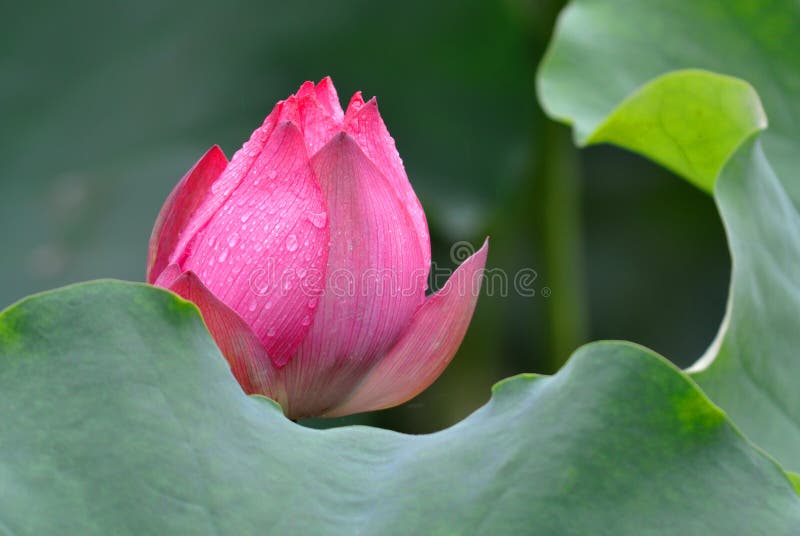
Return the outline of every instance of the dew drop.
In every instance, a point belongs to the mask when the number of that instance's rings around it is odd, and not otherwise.
[[[250,216],[249,214],[243,214],[240,219],[242,223],[246,223]]]
[[[237,233],[233,233],[229,238],[228,242],[228,246],[232,248],[235,247],[238,242],[239,238],[238,234]]]
[[[292,234],[287,236],[286,243],[286,248],[289,252],[293,252],[297,250],[299,245],[296,235]]]
[[[314,226],[318,228],[322,228],[325,226],[327,219],[327,213],[324,211],[318,213],[316,212],[308,212],[307,216],[309,220]]]
[[[268,331],[267,336],[270,337],[274,337],[276,333],[276,329],[274,328],[270,328]]]
[[[256,301],[252,301],[248,307],[249,311],[254,312],[257,308],[257,303]]]
[[[275,179],[277,175],[277,172],[274,170],[270,170],[267,175],[269,179]]]
[[[318,298],[314,297],[311,297],[307,303],[308,308],[312,309],[316,307],[318,302]]]
[[[292,288],[292,284],[291,280],[288,279],[284,282],[283,287],[284,289],[288,291],[289,290]]]
[[[302,319],[301,323],[303,326],[307,326],[310,325],[311,321],[311,319],[309,315],[307,315]]]
[[[228,256],[228,251],[229,251],[226,247],[219,256],[218,261],[219,263],[223,263],[227,260]]]

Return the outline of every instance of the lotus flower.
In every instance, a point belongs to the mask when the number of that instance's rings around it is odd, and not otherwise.
[[[358,91],[344,113],[329,77],[316,84],[305,82],[296,94],[279,103],[229,163],[219,147],[212,147],[178,183],[160,212],[150,240],[147,280],[194,302],[245,393],[266,395],[279,403],[288,417],[335,416],[384,408],[403,403],[427,388],[443,371],[461,343],[475,307],[487,250],[486,244],[459,267],[440,291],[425,297],[431,258],[427,221],[373,98],[365,103]]]

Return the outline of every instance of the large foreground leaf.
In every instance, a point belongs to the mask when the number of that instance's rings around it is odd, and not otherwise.
[[[9,533],[154,534],[186,533],[371,534],[517,533],[566,534],[745,533],[788,534],[800,524],[800,500],[782,469],[745,440],[685,375],[658,356],[628,343],[600,343],[582,348],[555,377],[520,376],[498,384],[489,403],[457,426],[432,435],[410,436],[364,426],[314,431],[288,421],[270,400],[243,395],[192,305],[162,290],[137,284],[101,282],[75,286],[31,298],[0,314],[0,388],[4,397],[0,426],[0,527]]]
[[[642,153],[666,165],[700,187],[713,191],[726,227],[733,260],[733,273],[727,315],[715,343],[693,368],[696,379],[715,402],[727,411],[744,432],[794,471],[800,470],[800,239],[800,98],[800,45],[796,33],[800,23],[800,3],[795,1],[697,0],[690,2],[665,2],[654,0],[576,0],[564,11],[539,76],[539,95],[550,116],[573,123],[578,143],[609,141]],[[756,142],[744,140],[764,125],[758,100],[743,81],[753,84],[771,125]],[[699,68],[737,77],[741,80],[695,70]],[[675,207],[675,219],[681,218],[680,207]]]

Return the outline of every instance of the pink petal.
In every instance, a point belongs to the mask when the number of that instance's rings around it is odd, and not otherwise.
[[[170,193],[157,218],[150,238],[147,274],[147,281],[152,284],[168,264],[181,234],[195,212],[205,199],[212,185],[226,167],[228,162],[220,148],[215,145],[191,168]]]
[[[311,81],[305,81],[294,95],[299,98],[304,97],[310,95],[315,95],[315,84]]]
[[[159,287],[166,288],[170,288],[173,282],[183,275],[183,271],[178,264],[172,263],[167,266],[160,274],[156,280],[152,284]]]
[[[324,79],[316,88],[312,82],[305,82],[296,94],[283,101],[279,121],[291,121],[297,124],[303,133],[309,155],[313,155],[329,141],[336,133],[340,131],[343,117],[333,85],[330,79]],[[324,100],[319,99],[320,94]]]
[[[393,187],[365,155],[349,135],[340,132],[311,161],[326,197],[330,218],[331,245],[326,272],[327,285],[311,330],[283,372],[286,378],[290,413],[297,416],[318,415],[338,403],[373,363],[395,343],[423,301],[427,269],[414,226]]]
[[[348,104],[347,110],[345,114],[345,123],[351,118],[357,114],[357,112],[365,105],[361,91],[356,91],[352,96]]]
[[[278,382],[274,381],[276,374],[272,363],[258,337],[251,331],[246,322],[210,292],[193,272],[185,272],[176,278],[167,288],[197,305],[210,332],[229,364],[234,375],[247,394],[262,394],[280,402],[286,398]]]
[[[169,255],[169,262],[181,264],[190,252],[188,245],[194,240],[196,235],[220,209],[226,202],[232,193],[250,172],[255,161],[262,151],[277,123],[277,119],[282,109],[282,103],[278,103],[266,118],[261,126],[254,131],[249,139],[240,150],[236,152],[230,162],[219,177],[211,185],[211,193],[205,197],[186,223]]]
[[[276,126],[255,158],[246,176],[230,194],[225,203],[196,234],[180,264],[183,271],[194,271],[214,295],[235,311],[252,328],[277,366],[284,365],[309,330],[317,305],[317,297],[323,290],[329,233],[324,197],[313,174],[300,131],[294,124],[284,122]],[[237,161],[238,152],[231,164]]]
[[[392,407],[413,398],[433,383],[449,364],[463,340],[477,302],[488,250],[488,238],[482,248],[465,261],[454,273],[442,289],[429,297],[415,315],[409,327],[398,341],[367,375],[346,402],[329,412],[326,416],[337,416]]]
[[[359,93],[353,97],[346,116],[344,130],[356,140],[363,151],[394,187],[410,216],[417,233],[426,266],[430,265],[431,258],[429,233],[426,218],[422,207],[407,177],[402,161],[391,137],[379,113],[376,99],[372,98],[365,105]]]
[[[324,107],[331,117],[337,124],[341,124],[344,118],[344,114],[340,104],[337,92],[330,77],[329,76],[322,79],[317,85],[315,89],[316,97],[319,103]]]

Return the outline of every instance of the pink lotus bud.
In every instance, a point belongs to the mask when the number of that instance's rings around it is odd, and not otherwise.
[[[209,150],[176,186],[160,212],[151,237],[147,281],[173,291],[198,305],[209,329],[245,392],[265,395],[280,403],[288,417],[335,416],[389,407],[407,401],[429,386],[443,371],[460,345],[474,310],[487,251],[486,244],[459,267],[439,293],[424,295],[431,260],[426,218],[373,98],[365,103],[357,92],[344,113],[331,80],[325,77],[318,85],[306,81],[296,94],[279,103],[229,163],[218,146]]]

